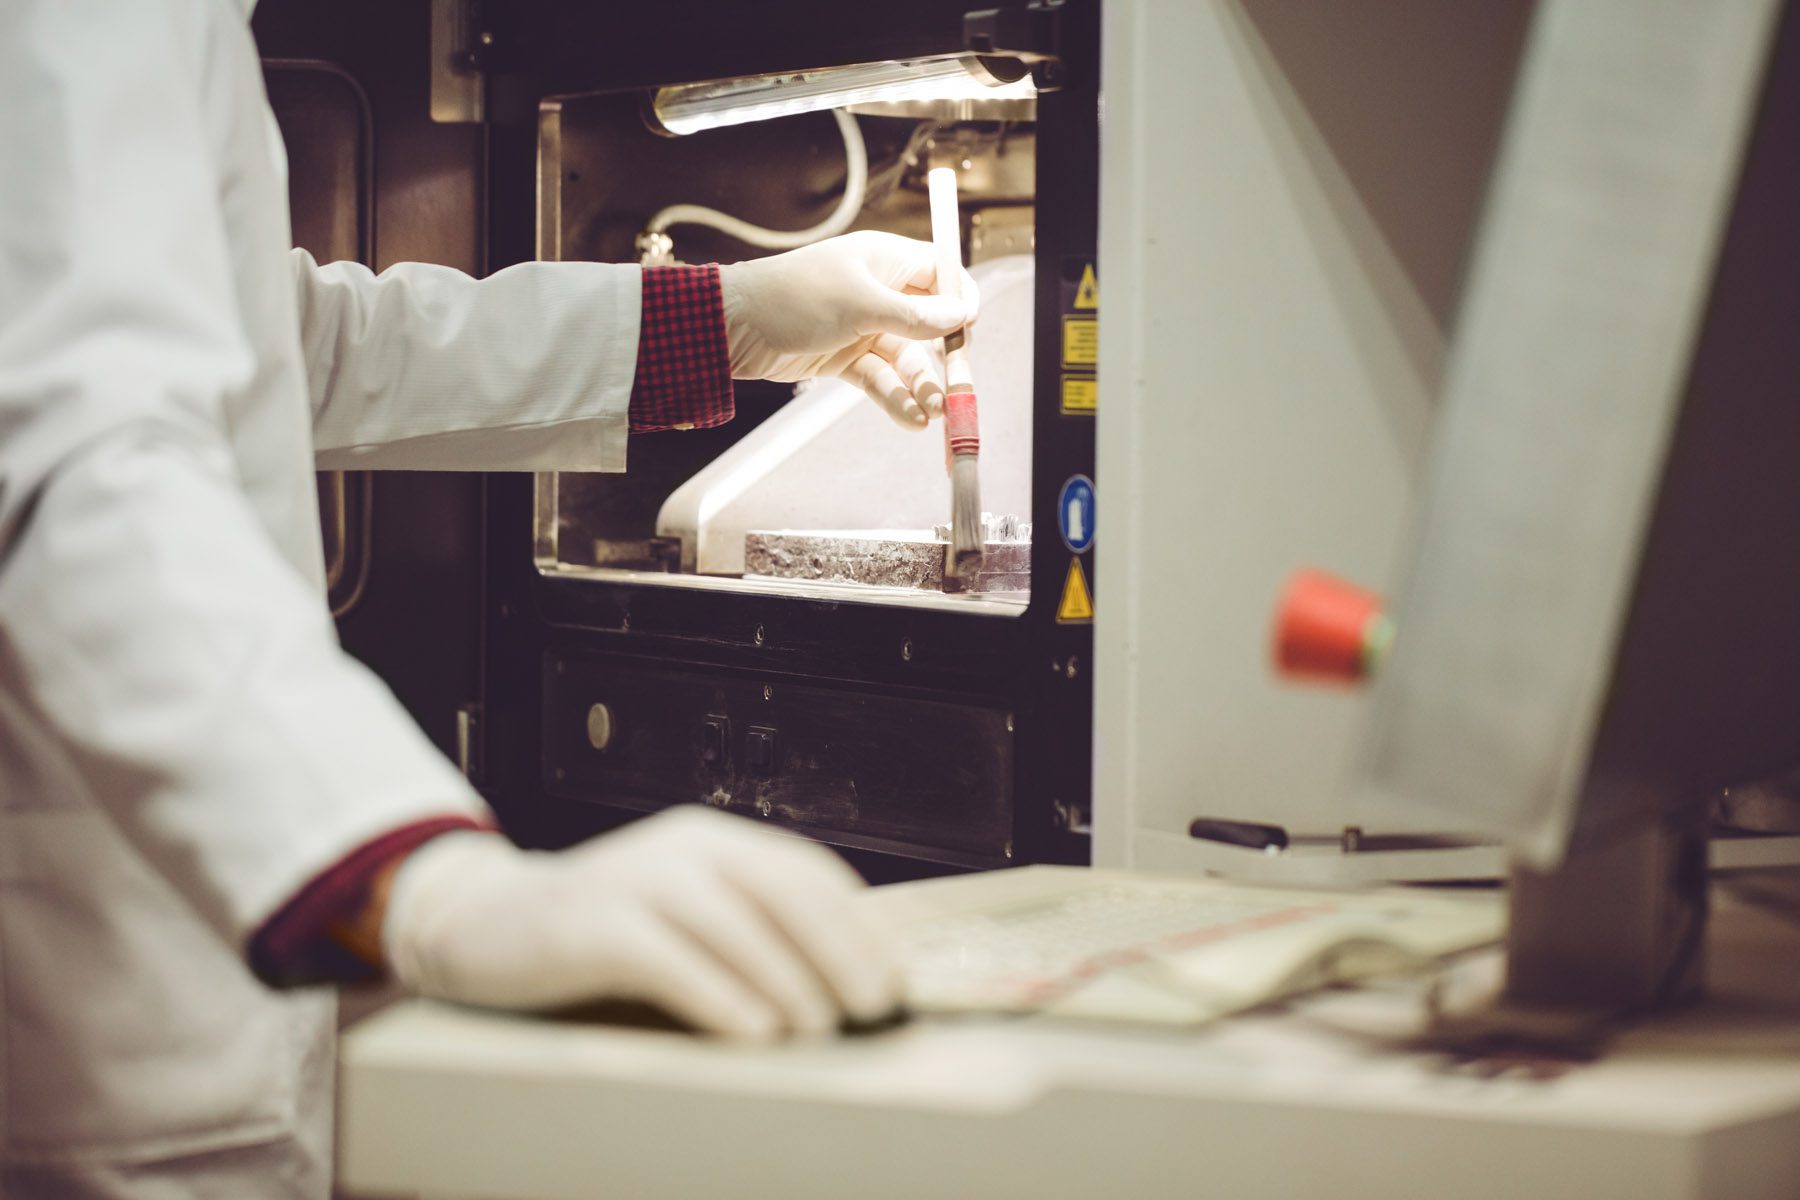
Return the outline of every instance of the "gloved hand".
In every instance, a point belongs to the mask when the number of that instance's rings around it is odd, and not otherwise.
[[[471,1004],[531,1010],[608,997],[650,1002],[710,1033],[751,1040],[829,1032],[844,1014],[867,1021],[889,1014],[900,998],[900,980],[895,942],[852,901],[861,881],[836,856],[816,845],[758,828],[745,820],[694,807],[667,812],[562,852],[522,852],[497,833],[454,833],[428,841],[402,864],[393,880],[381,937],[393,975],[419,994]]]
[[[943,389],[935,367],[935,357],[921,339],[939,338],[974,320],[978,309],[978,289],[964,270],[959,300],[932,295],[937,276],[932,244],[881,232],[859,231],[777,255],[721,267],[721,290],[733,377],[793,381],[830,375],[854,382],[903,427],[920,429],[942,411]]]

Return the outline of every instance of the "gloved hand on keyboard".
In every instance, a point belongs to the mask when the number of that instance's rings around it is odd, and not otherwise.
[[[458,833],[440,836],[411,854],[395,875],[382,928],[383,950],[394,976],[420,994],[472,1004],[533,1010],[606,997],[647,1001],[709,1033],[750,1040],[828,1032],[844,1017],[875,1021],[893,1011],[900,997],[900,977],[894,940],[853,902],[861,883],[843,862],[821,847],[701,808],[686,808],[651,817],[620,831],[559,853],[520,851],[498,834]]]
[[[720,267],[721,291],[733,378],[792,382],[815,377],[840,377],[855,383],[903,427],[919,429],[942,410],[943,390],[926,340],[939,338],[975,320],[979,297],[973,279],[964,271],[959,300],[934,295],[936,268],[932,244],[885,233],[860,231],[773,256]]]

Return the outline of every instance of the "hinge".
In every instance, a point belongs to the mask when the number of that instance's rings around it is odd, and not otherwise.
[[[482,58],[492,41],[492,32],[485,28],[474,0],[431,0],[430,21],[430,113],[432,120],[442,123],[479,123],[485,119],[485,79],[481,69]]]
[[[971,11],[964,15],[964,42],[969,49],[983,57],[1020,59],[1029,64],[1037,91],[1054,91],[1066,83],[1061,43],[1064,0],[1034,0],[1026,6]]]
[[[456,710],[455,741],[457,766],[464,776],[473,783],[479,783],[482,772],[480,730],[481,709],[478,703],[470,702],[462,705]]]

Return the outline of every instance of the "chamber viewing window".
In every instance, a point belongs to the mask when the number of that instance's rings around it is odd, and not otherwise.
[[[544,573],[694,588],[815,594],[842,600],[1018,615],[1030,599],[1035,126],[1027,120],[963,120],[973,88],[1013,107],[991,111],[1030,115],[1030,81],[1021,64],[964,58],[858,67],[661,89],[655,106],[665,120],[706,119],[694,137],[661,137],[647,128],[637,97],[570,97],[544,104],[540,132],[540,258],[630,261],[647,223],[673,206],[729,214],[732,221],[674,226],[656,261],[735,261],[761,252],[737,238],[747,223],[771,230],[808,229],[840,207],[853,175],[865,191],[850,226],[930,238],[924,178],[930,166],[954,165],[962,177],[965,258],[982,291],[981,317],[969,343],[982,407],[982,492],[989,544],[986,566],[973,580],[947,579],[944,566],[951,498],[941,424],[920,433],[900,429],[853,385],[833,378],[794,386],[739,382],[737,419],[722,428],[633,437],[622,476],[565,472],[538,476],[536,558]],[[836,113],[769,107],[785,91],[781,104],[821,109],[825,98],[881,104],[855,120],[860,137],[844,137]],[[770,111],[803,113],[768,121]]]

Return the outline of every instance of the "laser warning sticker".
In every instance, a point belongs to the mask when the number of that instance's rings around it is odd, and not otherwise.
[[[1066,255],[1062,258],[1059,279],[1059,313],[1091,316],[1098,311],[1098,292],[1096,258],[1091,254]]]
[[[1098,398],[1097,375],[1099,343],[1098,328],[1098,283],[1095,257],[1090,254],[1066,256],[1062,260],[1059,284],[1061,327],[1060,365],[1060,411],[1062,415],[1090,417],[1096,415]]]
[[[1073,303],[1075,310],[1098,310],[1097,280],[1094,265],[1090,263],[1085,263]]]
[[[1063,319],[1062,364],[1065,368],[1078,367],[1098,367],[1098,320],[1091,316],[1065,315]]]
[[[1097,411],[1097,382],[1096,378],[1065,375],[1062,380],[1061,395],[1061,412],[1066,415],[1080,414],[1091,415]]]
[[[1091,623],[1094,616],[1094,605],[1080,559],[1072,559],[1056,617],[1057,622],[1063,624]]]

